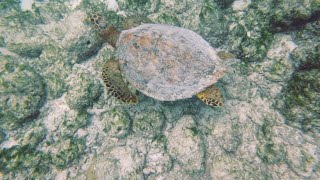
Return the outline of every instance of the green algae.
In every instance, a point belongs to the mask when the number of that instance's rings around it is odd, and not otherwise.
[[[246,62],[261,61],[266,55],[267,49],[269,48],[270,44],[273,39],[273,35],[269,27],[271,18],[270,17],[272,13],[272,5],[262,1],[251,2],[249,9],[243,13],[246,14],[239,16],[229,16],[233,19],[230,21],[236,23],[236,26],[230,30],[231,37],[228,41],[230,51],[236,54],[238,58]]]
[[[64,80],[61,76],[61,73],[57,72],[55,73],[50,73],[46,74],[45,79],[47,85],[48,95],[48,99],[56,99],[61,97],[67,90],[67,86]]]
[[[1,1],[0,4],[0,17],[2,17],[1,19],[0,21],[4,19],[2,19],[4,17],[7,17],[9,13],[16,11],[20,9],[19,2],[21,1],[17,0],[7,0],[5,1]]]
[[[180,27],[181,26],[181,22],[179,20],[175,15],[174,13],[170,12],[162,12],[162,13],[158,15],[155,21],[158,23],[164,24],[168,24]]]
[[[132,130],[135,134],[140,135],[147,138],[153,138],[159,134],[161,133],[164,121],[164,117],[162,113],[161,112],[151,111],[152,112],[147,112],[146,111],[147,115],[142,116],[139,114],[138,114],[133,118],[132,129]]]
[[[3,162],[0,166],[1,172],[6,174],[7,173],[12,172],[10,173],[15,173],[22,170],[27,168],[31,174],[36,173],[47,173],[49,169],[48,164],[49,166],[47,159],[48,161],[47,155],[38,151],[34,148],[30,146],[16,146],[6,149],[1,149],[0,152],[1,162]]]
[[[319,13],[320,1],[316,0],[309,1],[289,0],[282,0],[280,1],[274,1],[274,11],[272,15],[272,30],[276,32],[279,31],[285,31],[291,29],[299,28],[303,26],[309,22],[314,21],[313,18],[317,16],[317,13]]]
[[[2,36],[0,36],[0,47],[4,47],[6,43],[5,42],[5,38]]]
[[[220,8],[224,9],[229,8],[234,1],[235,0],[214,0],[214,1]]]
[[[284,146],[275,144],[271,141],[267,141],[267,142],[262,143],[258,146],[257,150],[257,154],[260,159],[264,162],[270,164],[274,164],[283,163],[285,159],[286,154],[285,151]]]
[[[275,125],[269,120],[265,119],[265,123],[261,126],[259,131],[257,135],[257,139],[258,139],[260,143],[257,147],[257,155],[264,163],[271,164],[275,164],[284,163],[286,158],[286,153],[285,148],[284,146],[280,144],[276,144],[273,140],[274,133],[272,131],[272,127]]]
[[[132,121],[127,111],[123,108],[120,108],[116,107],[118,108],[113,108],[110,110],[111,118],[112,116],[111,121],[106,124],[106,129],[105,127],[106,132],[108,132],[113,136],[119,138],[125,138],[129,133],[131,129],[132,123]]]
[[[316,132],[320,133],[320,102],[320,71],[317,69],[313,69],[309,71],[296,72],[290,80],[287,87],[285,91],[285,97],[286,109],[285,113],[287,117],[287,123],[292,125],[306,132],[310,132],[314,133]]]
[[[37,114],[43,100],[45,96],[45,85],[41,76],[37,73],[29,66],[25,64],[18,64],[14,62],[10,58],[0,57],[3,60],[0,64],[0,69],[4,69],[0,74],[0,97],[1,101],[0,106],[1,127],[5,129],[15,128]]]
[[[42,52],[43,48],[43,46],[41,45],[35,45],[19,43],[12,43],[7,46],[8,50],[9,50],[23,57],[36,58],[40,56]]]
[[[72,136],[77,133],[78,129],[83,128],[84,128],[89,124],[90,120],[90,115],[84,112],[79,111],[79,112],[74,115],[74,116],[66,114],[64,116],[60,126],[61,134],[59,134],[63,137],[67,137]]]
[[[0,128],[0,144],[5,140],[6,136],[6,135]]]
[[[229,32],[226,25],[227,25],[225,17],[223,16],[223,12],[219,9],[218,5],[212,1],[208,0],[205,0],[200,10],[200,14],[198,15],[199,19],[199,32],[197,32],[214,47],[218,47],[222,45],[226,40],[227,34]]]
[[[92,105],[95,100],[101,95],[102,91],[102,86],[99,82],[99,81],[95,79],[88,73],[83,72],[79,72],[79,73],[77,77],[77,81],[73,81],[66,94],[66,101],[70,108],[80,110]]]
[[[61,139],[54,144],[52,145],[57,145],[61,146],[59,152],[57,153],[51,153],[49,154],[50,156],[51,163],[55,166],[60,169],[63,169],[71,165],[71,163],[74,163],[83,152],[84,154],[85,146],[85,139],[77,139],[72,137],[68,137],[68,138]]]
[[[35,127],[35,128],[26,133],[25,137],[21,141],[21,145],[15,145],[9,148],[0,149],[0,161],[2,162],[0,165],[0,171],[3,173],[10,173],[8,172],[14,173],[23,169],[28,168],[31,175],[39,173],[46,173],[48,170],[48,160],[46,154],[36,149],[40,143],[45,137],[46,133],[44,128]]]

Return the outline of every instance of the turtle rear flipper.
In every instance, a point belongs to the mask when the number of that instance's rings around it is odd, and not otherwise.
[[[223,99],[222,95],[220,91],[215,85],[212,85],[208,87],[203,91],[197,94],[196,96],[202,101],[206,104],[212,106],[222,106],[223,104]]]
[[[119,66],[119,62],[116,60],[109,60],[111,61],[106,62],[103,68],[102,76],[105,83],[112,95],[126,103],[133,104],[137,103],[138,99],[136,95],[134,94],[128,89],[127,84],[123,81],[121,73]]]

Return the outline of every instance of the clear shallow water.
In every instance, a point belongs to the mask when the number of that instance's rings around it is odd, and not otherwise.
[[[18,1],[1,1],[0,6],[0,44],[1,48],[0,73],[0,169],[1,177],[18,179],[38,177],[90,179],[110,177],[120,179],[141,178],[193,179],[197,178],[212,179],[218,178],[229,179],[261,179],[319,179],[319,173],[319,82],[319,17],[319,4],[314,0],[302,5],[300,1],[286,1],[282,2],[268,1],[255,2],[239,1],[136,1],[35,1],[30,11],[22,11]],[[212,108],[207,106],[195,97],[188,99],[171,102],[162,102],[136,92],[140,102],[136,105],[127,105],[113,97],[104,84],[101,74],[104,63],[115,55],[115,49],[100,40],[93,28],[81,22],[88,12],[99,12],[112,23],[121,26],[126,15],[144,15],[155,22],[183,27],[198,33],[216,49],[232,52],[237,58],[226,61],[227,69],[225,75],[217,84],[221,89],[225,101],[223,107]],[[29,4],[33,1],[22,1],[22,4]]]

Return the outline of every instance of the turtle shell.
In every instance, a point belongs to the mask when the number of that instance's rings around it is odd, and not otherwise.
[[[209,86],[217,82],[217,80],[223,76],[225,70],[221,59],[219,58],[215,49],[211,47],[207,41],[193,31],[178,27],[168,25],[154,24],[144,24],[132,29],[122,31],[117,42],[117,48],[119,59],[120,68],[125,79],[134,87],[146,95],[159,100],[166,101],[172,101],[180,99],[189,98],[202,91]]]

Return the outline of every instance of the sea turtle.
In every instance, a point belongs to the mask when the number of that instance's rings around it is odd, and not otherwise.
[[[130,91],[125,82],[127,82],[133,87],[148,96],[163,101],[174,101],[180,99],[190,98],[195,95],[205,103],[211,106],[223,106],[223,97],[219,90],[214,84],[224,75],[225,69],[223,61],[218,55],[219,53],[206,41],[199,35],[190,30],[174,26],[162,24],[155,24],[150,21],[140,17],[128,17],[122,27],[122,31],[117,27],[97,14],[89,14],[86,19],[94,26],[100,36],[107,42],[117,50],[117,56],[107,61],[104,65],[102,75],[105,83],[112,95],[127,103],[136,103],[138,100],[136,95]]]

